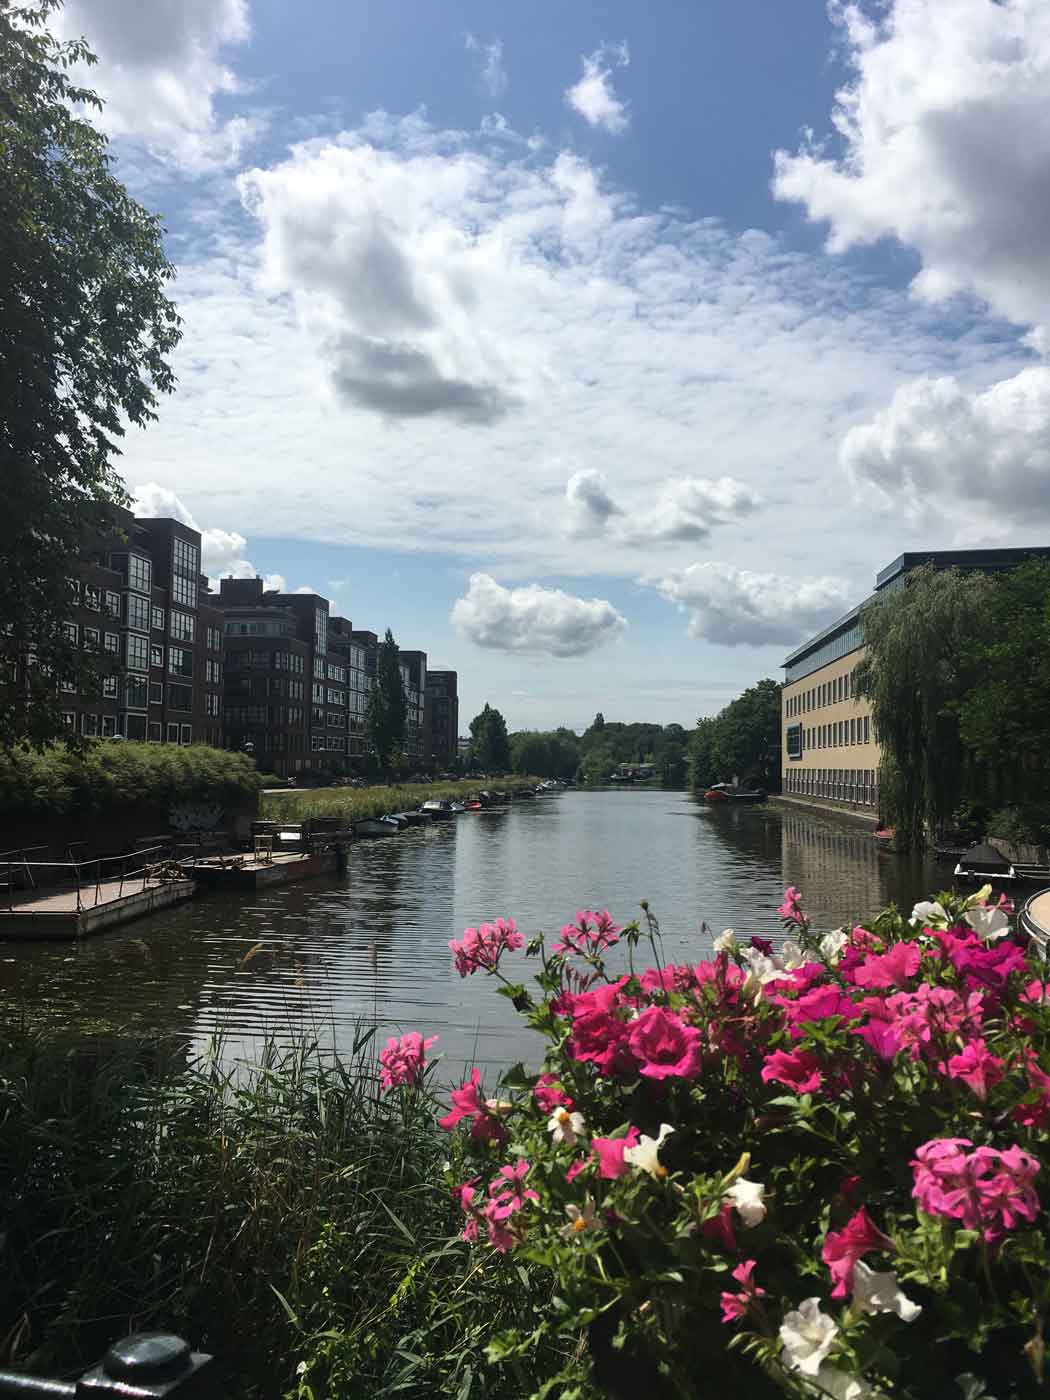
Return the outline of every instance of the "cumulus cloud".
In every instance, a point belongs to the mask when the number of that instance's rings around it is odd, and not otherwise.
[[[971,516],[978,505],[986,506],[990,517],[1011,519],[1019,523],[1050,516],[1050,368],[1033,366],[980,392],[966,389],[953,376],[924,377],[899,387],[888,405],[867,422],[852,427],[843,438],[840,460],[855,482],[886,505],[906,509],[917,515],[957,507]]]
[[[623,545],[641,547],[659,543],[694,542],[707,538],[713,527],[740,519],[759,508],[761,497],[745,483],[727,476],[712,480],[687,476],[662,482],[650,504],[639,503],[630,508],[612,497],[603,473],[593,468],[575,472],[566,485],[567,516],[565,525],[569,534],[580,535],[605,531],[610,541]]]
[[[201,536],[201,568],[215,586],[222,577],[255,578],[257,571],[246,557],[248,540],[239,532],[201,526],[175,492],[154,482],[146,482],[136,488],[132,504],[133,513],[139,518],[173,518],[199,532]],[[284,576],[274,574],[265,576],[264,587],[284,591]]]
[[[629,66],[628,44],[624,41],[617,45],[602,44],[589,56],[582,56],[582,76],[565,93],[566,102],[593,127],[599,127],[612,134],[618,134],[626,129],[630,120],[626,104],[617,97],[613,85],[614,69]]]
[[[738,568],[731,564],[712,561],[670,573],[654,582],[662,596],[689,616],[688,634],[694,638],[728,646],[795,645],[845,611],[851,599],[848,583],[833,577],[793,578]]]
[[[627,629],[627,621],[607,600],[582,598],[536,584],[507,589],[486,573],[472,574],[466,594],[455,602],[450,616],[460,634],[480,647],[504,652],[545,653],[558,658],[581,656],[618,637]]]
[[[480,41],[471,32],[465,35],[465,48],[477,56],[479,81],[485,94],[493,98],[497,98],[504,94],[508,86],[508,79],[503,60],[503,44],[501,39],[496,38],[488,42]]]
[[[1043,325],[1050,320],[1050,248],[1046,236],[1050,205],[1050,10],[1044,0],[893,0],[872,17],[855,4],[833,4],[853,71],[851,80],[837,93],[832,120],[841,149],[836,155],[811,140],[798,152],[776,155],[775,189],[780,198],[802,202],[811,218],[830,223],[829,248],[837,252],[891,235],[916,249],[923,262],[913,290],[930,301],[969,291],[1015,323]]]
[[[189,171],[205,171],[234,163],[266,123],[262,112],[245,112],[229,117],[220,116],[216,100],[240,93],[241,87],[223,54],[249,41],[249,0],[75,0],[70,0],[48,20],[60,38],[84,37],[99,60],[98,66],[76,73],[85,86],[97,90],[106,103],[102,116],[91,115],[111,135],[141,141],[152,153]]]

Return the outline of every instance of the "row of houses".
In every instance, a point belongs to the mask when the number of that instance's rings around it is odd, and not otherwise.
[[[262,770],[293,778],[322,773],[351,774],[363,771],[367,761],[366,710],[375,681],[379,636],[330,611],[329,600],[320,595],[267,590],[261,578],[222,579],[216,593],[201,570],[201,537],[197,531],[173,518],[143,519],[120,510],[114,532],[90,538],[77,565],[76,600],[65,625],[71,641],[112,661],[98,693],[80,693],[71,682],[61,683],[63,719],[68,729],[89,737],[122,737],[161,744],[199,743],[251,752]],[[458,692],[456,671],[429,670],[425,651],[401,649],[399,660],[407,708],[405,752],[412,767],[446,767],[457,758]]]
[[[871,703],[855,693],[855,673],[865,654],[864,612],[873,601],[907,585],[908,576],[919,567],[1001,573],[1032,559],[1050,559],[1050,547],[905,552],[877,573],[873,592],[844,615],[799,646],[785,660],[781,723],[781,783],[783,795],[811,805],[879,816],[881,750],[873,729]]]

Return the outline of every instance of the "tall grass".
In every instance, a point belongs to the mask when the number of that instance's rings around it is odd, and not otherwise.
[[[192,1062],[178,1044],[122,1041],[66,1042],[17,1029],[0,1031],[0,1174],[6,1203],[0,1299],[0,1364],[47,1374],[71,1373],[94,1362],[110,1342],[130,1330],[171,1329],[218,1358],[222,1393],[240,1397],[462,1397],[526,1397],[565,1360],[547,1353],[486,1366],[484,1344],[501,1328],[525,1325],[550,1299],[549,1281],[489,1252],[479,1264],[456,1235],[459,1223],[441,1179],[450,1139],[436,1129],[430,1096],[385,1097],[378,1094],[368,1032],[345,1062],[312,1046],[265,1050],[256,1064],[232,1068],[214,1050]]]
[[[444,783],[346,788],[268,793],[262,796],[261,814],[264,818],[299,822],[311,817],[340,815],[350,822],[418,808],[426,800],[447,798],[459,801],[487,786],[504,791],[514,791],[534,787],[539,779],[524,777],[506,777],[494,780],[463,780]]]

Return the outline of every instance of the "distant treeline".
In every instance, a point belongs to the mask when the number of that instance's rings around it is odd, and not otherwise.
[[[515,773],[540,775],[545,777],[574,778],[584,782],[604,782],[622,765],[653,764],[657,779],[668,784],[683,784],[686,778],[688,733],[680,724],[625,723],[605,720],[600,711],[582,736],[564,727],[551,731],[519,731],[510,735],[512,767]]]
[[[700,718],[689,739],[689,772],[691,784],[696,787],[706,787],[715,782],[730,781],[737,777],[742,785],[777,792],[780,787],[780,737],[781,685],[777,680],[766,678],[746,690],[715,716]]]

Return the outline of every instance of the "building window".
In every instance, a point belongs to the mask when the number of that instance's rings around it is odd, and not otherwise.
[[[173,541],[173,566],[176,573],[189,574],[195,578],[199,573],[199,552],[196,546],[181,538],[175,537]]]
[[[121,599],[119,593],[106,590],[105,597],[106,611],[111,618],[119,619],[121,615]]]
[[[150,606],[146,599],[134,594],[127,594],[127,626],[139,631],[148,632],[150,627]]]
[[[98,587],[91,585],[85,584],[83,591],[83,605],[86,609],[94,611],[100,611],[101,607],[101,593]]]
[[[62,719],[64,727],[75,732],[76,726],[76,716],[75,712],[62,712]]]
[[[345,706],[345,697],[343,692],[329,688],[327,691],[327,701],[329,705],[338,706]]]
[[[162,724],[158,721],[151,721],[148,725],[148,741],[151,743],[162,743]]]
[[[102,694],[103,698],[117,698],[118,690],[117,678],[114,676],[108,676],[103,678],[102,683]]]
[[[787,730],[786,737],[788,758],[792,760],[799,760],[802,756],[802,725],[790,725]]]
[[[220,696],[214,692],[206,692],[205,697],[205,714],[210,717],[217,717],[221,714],[220,705]]]
[[[112,738],[116,732],[116,717],[112,715],[105,715],[101,717],[101,737],[106,738]]]
[[[195,618],[190,614],[173,609],[170,613],[170,634],[176,641],[193,641],[195,633]]]
[[[206,640],[208,649],[213,651],[220,652],[222,648],[221,634],[218,628],[208,626]]]
[[[148,684],[144,678],[128,676],[125,683],[125,704],[128,709],[144,710],[147,704]]]
[[[164,620],[164,609],[153,605],[151,609],[151,621],[152,629],[163,631],[165,623]]]
[[[179,744],[179,725],[176,723],[167,723],[167,743]]]
[[[190,745],[192,742],[192,725],[188,724],[181,724],[181,735],[180,742],[184,745]]]
[[[149,685],[149,703],[155,705],[159,705],[163,704],[163,696],[164,692],[163,683],[159,682],[151,682]]]
[[[99,720],[99,715],[86,713],[82,715],[82,734],[87,737],[98,737],[100,727]]]
[[[147,638],[133,633],[128,633],[126,637],[126,664],[128,669],[148,671],[149,645]]]
[[[100,633],[99,629],[91,627],[85,627],[83,633],[83,639],[85,648],[97,651],[100,645]]]
[[[168,669],[170,673],[182,676],[191,677],[193,673],[193,652],[186,648],[170,647],[168,651]]]
[[[194,579],[175,574],[172,579],[172,599],[174,603],[187,608],[194,608],[197,603],[197,585]]]
[[[221,683],[221,663],[207,658],[205,665],[205,678],[208,683],[217,685]]]
[[[79,631],[77,624],[67,622],[63,624],[63,629],[66,639],[75,645],[78,643]]]
[[[104,637],[104,642],[105,650],[115,655],[119,655],[119,634],[107,632]]]
[[[150,650],[150,663],[152,667],[163,667],[164,661],[164,656],[163,647],[156,645],[151,645]]]
[[[148,558],[135,554],[128,554],[128,584],[129,588],[148,595],[151,590],[151,562]]]
[[[192,687],[178,684],[169,683],[167,690],[167,699],[168,707],[173,710],[188,712],[192,710]]]

